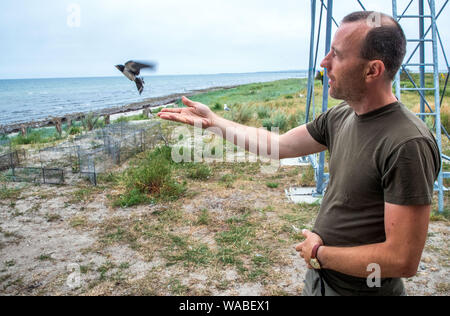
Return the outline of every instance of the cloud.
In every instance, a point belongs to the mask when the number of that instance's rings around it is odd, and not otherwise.
[[[262,0],[109,0],[72,0],[52,1],[16,0],[0,2],[0,29],[3,49],[0,53],[0,77],[102,76],[118,75],[112,65],[132,58],[158,60],[160,74],[239,72],[273,70],[304,69],[308,67],[310,14],[310,0],[280,0],[276,1]],[[345,14],[360,9],[357,1],[351,0],[334,1],[335,18],[339,22]],[[74,2],[81,10],[80,27],[68,27],[67,20],[69,15],[68,8]],[[382,10],[388,14],[392,11],[392,0],[369,1],[364,2],[368,9]],[[449,40],[449,19],[440,18],[439,24],[444,43]],[[416,31],[417,25],[407,28]],[[437,8],[444,0],[438,0]],[[324,53],[323,44],[319,52]]]

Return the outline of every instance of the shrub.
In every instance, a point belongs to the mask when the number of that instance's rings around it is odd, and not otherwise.
[[[73,135],[80,134],[82,130],[81,127],[76,126],[72,126],[68,131],[69,136],[70,135]]]
[[[256,110],[257,114],[259,119],[264,119],[270,117],[271,108],[267,106],[259,106]]]
[[[288,129],[296,128],[297,127],[305,123],[305,115],[303,111],[298,111],[294,114],[290,114],[287,119],[288,121]]]
[[[209,214],[207,209],[203,209],[202,208],[201,213],[199,216],[196,224],[199,225],[208,225],[210,221]]]
[[[245,106],[238,104],[236,104],[231,107],[231,111],[226,113],[225,117],[235,122],[244,124],[248,122],[252,119],[254,111],[253,107],[249,106]]]
[[[122,116],[115,120],[114,119],[114,123],[128,122],[133,121],[148,120],[148,117],[141,113],[141,114],[129,116]]]
[[[191,179],[200,180],[204,180],[208,179],[211,175],[211,170],[208,165],[203,164],[193,163],[194,164],[189,164],[190,166],[187,172],[187,177]]]
[[[171,157],[171,148],[167,146],[157,148],[149,153],[146,158],[139,162],[134,166],[130,167],[124,174],[123,179],[126,189],[126,193],[120,196],[118,200],[113,204],[116,206],[121,206],[126,207],[149,202],[153,200],[173,200],[182,195],[185,191],[185,184],[180,184],[173,178],[173,167]]]
[[[16,136],[11,138],[11,145],[15,146],[20,145],[41,144],[55,141],[61,139],[61,137],[56,131],[56,129],[52,128],[43,128],[34,130],[28,129],[28,132],[26,136],[20,134]]]
[[[446,106],[442,106],[441,109],[441,123],[444,127],[446,130],[446,131],[450,133],[450,107]]]
[[[100,120],[100,116],[96,115],[92,112],[91,112],[87,114],[81,122],[85,130],[90,131],[91,131],[94,129],[104,126],[104,122]]]
[[[263,127],[267,128],[269,130],[273,130],[274,128],[278,128],[280,132],[282,132],[286,131],[287,127],[288,127],[286,115],[280,112],[277,112],[272,118],[268,119],[264,119],[262,123]]]

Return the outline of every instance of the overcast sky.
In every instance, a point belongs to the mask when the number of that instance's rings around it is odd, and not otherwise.
[[[114,76],[119,74],[113,65],[125,62],[130,59],[153,60],[159,63],[157,74],[189,74],[247,72],[308,69],[310,25],[310,0],[91,0],[1,0],[0,5],[0,78],[76,77],[95,76]],[[356,0],[336,0],[334,17],[338,22],[348,13],[361,9]],[[450,41],[450,9],[448,5],[438,23],[442,38],[447,48]],[[392,0],[361,0],[367,9],[392,14]],[[417,27],[416,22],[404,25],[406,32],[416,31]],[[398,0],[403,9],[410,1]],[[446,1],[436,0],[438,9]],[[410,14],[418,14],[413,6]]]

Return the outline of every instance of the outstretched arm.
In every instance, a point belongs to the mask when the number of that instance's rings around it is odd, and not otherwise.
[[[157,115],[162,119],[183,123],[208,129],[239,146],[244,147],[246,150],[255,154],[268,156],[273,159],[278,159],[302,156],[322,151],[327,148],[314,140],[308,132],[305,125],[296,128],[283,135],[279,135],[261,128],[250,127],[227,120],[217,115],[207,106],[201,103],[192,101],[183,96],[182,101],[188,107],[182,108],[164,109]]]

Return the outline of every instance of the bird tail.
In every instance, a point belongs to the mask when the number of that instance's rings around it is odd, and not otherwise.
[[[144,84],[143,80],[140,78],[136,78],[135,80],[136,86],[138,90],[139,94],[142,94],[144,88],[143,84]]]

